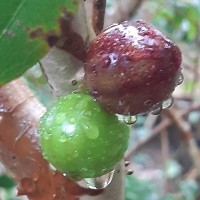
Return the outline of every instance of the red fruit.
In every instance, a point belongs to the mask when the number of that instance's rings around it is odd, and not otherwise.
[[[175,87],[178,83],[178,80],[181,75],[181,70],[180,66],[181,62],[181,53],[178,47],[168,39],[159,31],[153,27],[142,21],[137,21],[135,22],[125,22],[109,27],[99,34],[91,43],[88,49],[87,54],[85,68],[85,80],[90,92],[96,99],[108,112],[126,115],[134,115],[140,113],[145,113],[150,111],[165,100],[171,97],[171,95]]]

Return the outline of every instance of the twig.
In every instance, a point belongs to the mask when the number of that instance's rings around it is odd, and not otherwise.
[[[187,143],[192,138],[192,134],[190,130],[190,127],[188,123],[182,119],[182,115],[181,117],[180,114],[175,111],[175,109],[171,108],[169,109],[167,109],[164,111],[169,117],[173,122],[178,129],[179,129],[182,136],[183,141]]]
[[[164,129],[166,128],[173,123],[173,121],[167,118],[163,120],[153,129],[152,128],[151,134],[146,138],[139,142],[138,142],[136,146],[134,146],[127,151],[125,156],[125,160],[129,160],[132,154],[134,153],[141,148],[148,142],[156,136]],[[200,104],[192,104],[189,108],[184,110],[185,111],[180,112],[180,116],[184,116],[191,112],[191,111],[198,110],[200,109]]]
[[[165,169],[167,161],[169,157],[169,148],[168,133],[166,129],[164,129],[161,134],[161,148],[162,154],[161,152],[162,158],[162,164],[164,169]],[[168,191],[168,179],[164,176],[163,189],[164,189],[163,191],[165,195]]]
[[[92,22],[94,30],[97,36],[100,33],[103,28],[104,22],[105,11],[106,5],[106,0],[93,0],[93,9]]]
[[[183,139],[188,145],[190,155],[193,161],[194,166],[196,169],[198,174],[200,175],[200,164],[197,158],[198,158],[200,154],[199,149],[191,131],[191,127],[189,123],[185,121],[178,115],[177,114],[173,108],[170,109],[166,111],[167,113],[171,118],[176,126],[179,130],[181,134]]]
[[[136,146],[134,146],[127,151],[125,155],[125,160],[129,160],[132,154],[139,150],[141,148],[147,143],[160,133],[163,129],[167,128],[171,123],[170,119],[166,119],[164,120],[153,129],[152,130],[150,135],[139,142],[138,142]]]

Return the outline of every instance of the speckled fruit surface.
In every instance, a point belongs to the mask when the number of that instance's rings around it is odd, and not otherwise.
[[[86,94],[77,94],[73,93],[63,97],[60,97],[44,115],[40,120],[39,131],[41,149],[45,158],[57,169],[66,174],[73,179],[78,180],[84,178],[95,177],[100,176],[113,170],[117,162],[121,160],[128,144],[129,132],[130,131],[128,126],[118,121],[117,117],[106,112],[94,101],[92,97]]]
[[[90,92],[96,99],[108,112],[126,115],[135,115],[135,114],[148,112],[160,102],[170,98],[175,86],[179,84],[181,75],[181,53],[178,47],[154,27],[142,21],[136,21],[134,22],[124,22],[121,24],[116,24],[102,31],[91,43],[88,48],[85,69],[85,80]]]

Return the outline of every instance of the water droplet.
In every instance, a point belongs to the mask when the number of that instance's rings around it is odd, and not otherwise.
[[[61,71],[64,71],[66,68],[66,66],[60,66],[57,68]]]
[[[160,114],[160,113],[162,110],[162,106],[160,102],[156,104],[151,108],[151,113],[152,115],[156,115]]]
[[[87,123],[86,125],[86,123],[82,125],[82,128],[85,133],[89,139],[97,139],[99,135],[99,131],[97,126],[91,123]]]
[[[152,100],[147,100],[144,102],[144,106],[148,107],[148,108],[152,106]]]
[[[46,118],[45,123],[46,127],[51,127],[54,120],[54,118],[52,114],[51,114]]]
[[[88,151],[86,152],[88,156],[92,155],[92,152],[90,151]]]
[[[111,183],[114,173],[115,170],[112,171],[104,175],[98,177],[90,178],[86,178],[82,180],[87,184],[87,186],[91,189],[101,189],[105,188]]]
[[[13,32],[9,30],[5,29],[3,31],[3,35],[10,37],[14,37],[16,34]]]
[[[79,155],[79,153],[76,149],[73,154],[74,157],[78,157]]]
[[[66,115],[63,113],[59,113],[56,117],[56,123],[59,125],[63,123],[66,118]]]
[[[130,161],[125,161],[124,165],[125,163],[125,167],[129,166],[130,165]]]
[[[55,172],[57,170],[56,167],[55,167],[50,163],[49,162],[49,167],[51,171]]]
[[[2,104],[0,104],[0,114],[1,112],[4,113],[8,112],[8,108],[7,108]]]
[[[179,85],[183,82],[184,78],[182,73],[180,71],[180,73],[177,79],[176,85]]]
[[[21,24],[22,23],[18,20],[15,21],[16,26],[20,26]]]
[[[66,142],[67,140],[67,138],[65,134],[62,134],[59,139],[60,142]]]
[[[91,93],[93,94],[91,95],[97,95],[98,93],[98,91],[97,90],[93,90]]]
[[[114,67],[117,63],[118,59],[118,55],[114,53],[110,53],[109,55],[110,63],[109,67]]]
[[[127,175],[131,175],[135,172],[131,169],[128,169],[127,171]]]
[[[48,140],[51,135],[51,133],[45,132],[44,133],[44,139],[47,140]]]
[[[173,98],[172,97],[168,99],[164,101],[163,100],[162,107],[163,109],[170,108],[172,106],[173,102]]]
[[[70,123],[74,124],[76,122],[75,118],[70,118],[69,121]]]
[[[72,80],[71,83],[73,86],[77,85],[78,81],[77,83],[77,80]]]
[[[157,107],[156,109],[151,111],[152,116],[153,115],[157,115],[160,114],[160,113],[162,109],[162,107]]]
[[[135,123],[137,121],[137,117],[135,116],[123,116],[123,120],[127,125],[131,125]]]
[[[125,102],[120,100],[118,103],[119,106],[124,106],[125,104]]]
[[[87,111],[83,113],[85,114],[84,115],[88,117],[91,117],[92,113],[91,111]]]
[[[76,128],[77,127],[73,124],[69,124],[66,122],[62,124],[63,138],[67,136],[65,135],[69,136],[73,136],[75,132]]]

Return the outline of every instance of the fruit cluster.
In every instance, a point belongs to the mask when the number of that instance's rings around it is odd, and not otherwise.
[[[128,144],[129,130],[127,125],[118,120],[115,114],[119,114],[129,116],[154,111],[163,107],[167,107],[171,105],[170,97],[176,85],[180,84],[182,79],[180,66],[181,62],[181,54],[179,48],[168,39],[160,32],[153,27],[142,21],[126,22],[109,27],[99,34],[91,43],[88,48],[85,66],[85,81],[88,88],[89,92],[93,97],[84,93],[74,93],[59,98],[41,119],[39,128],[41,148],[46,159],[59,170],[66,174],[73,179],[77,180],[85,178],[97,177],[107,173],[113,170],[117,162],[121,160]]]

